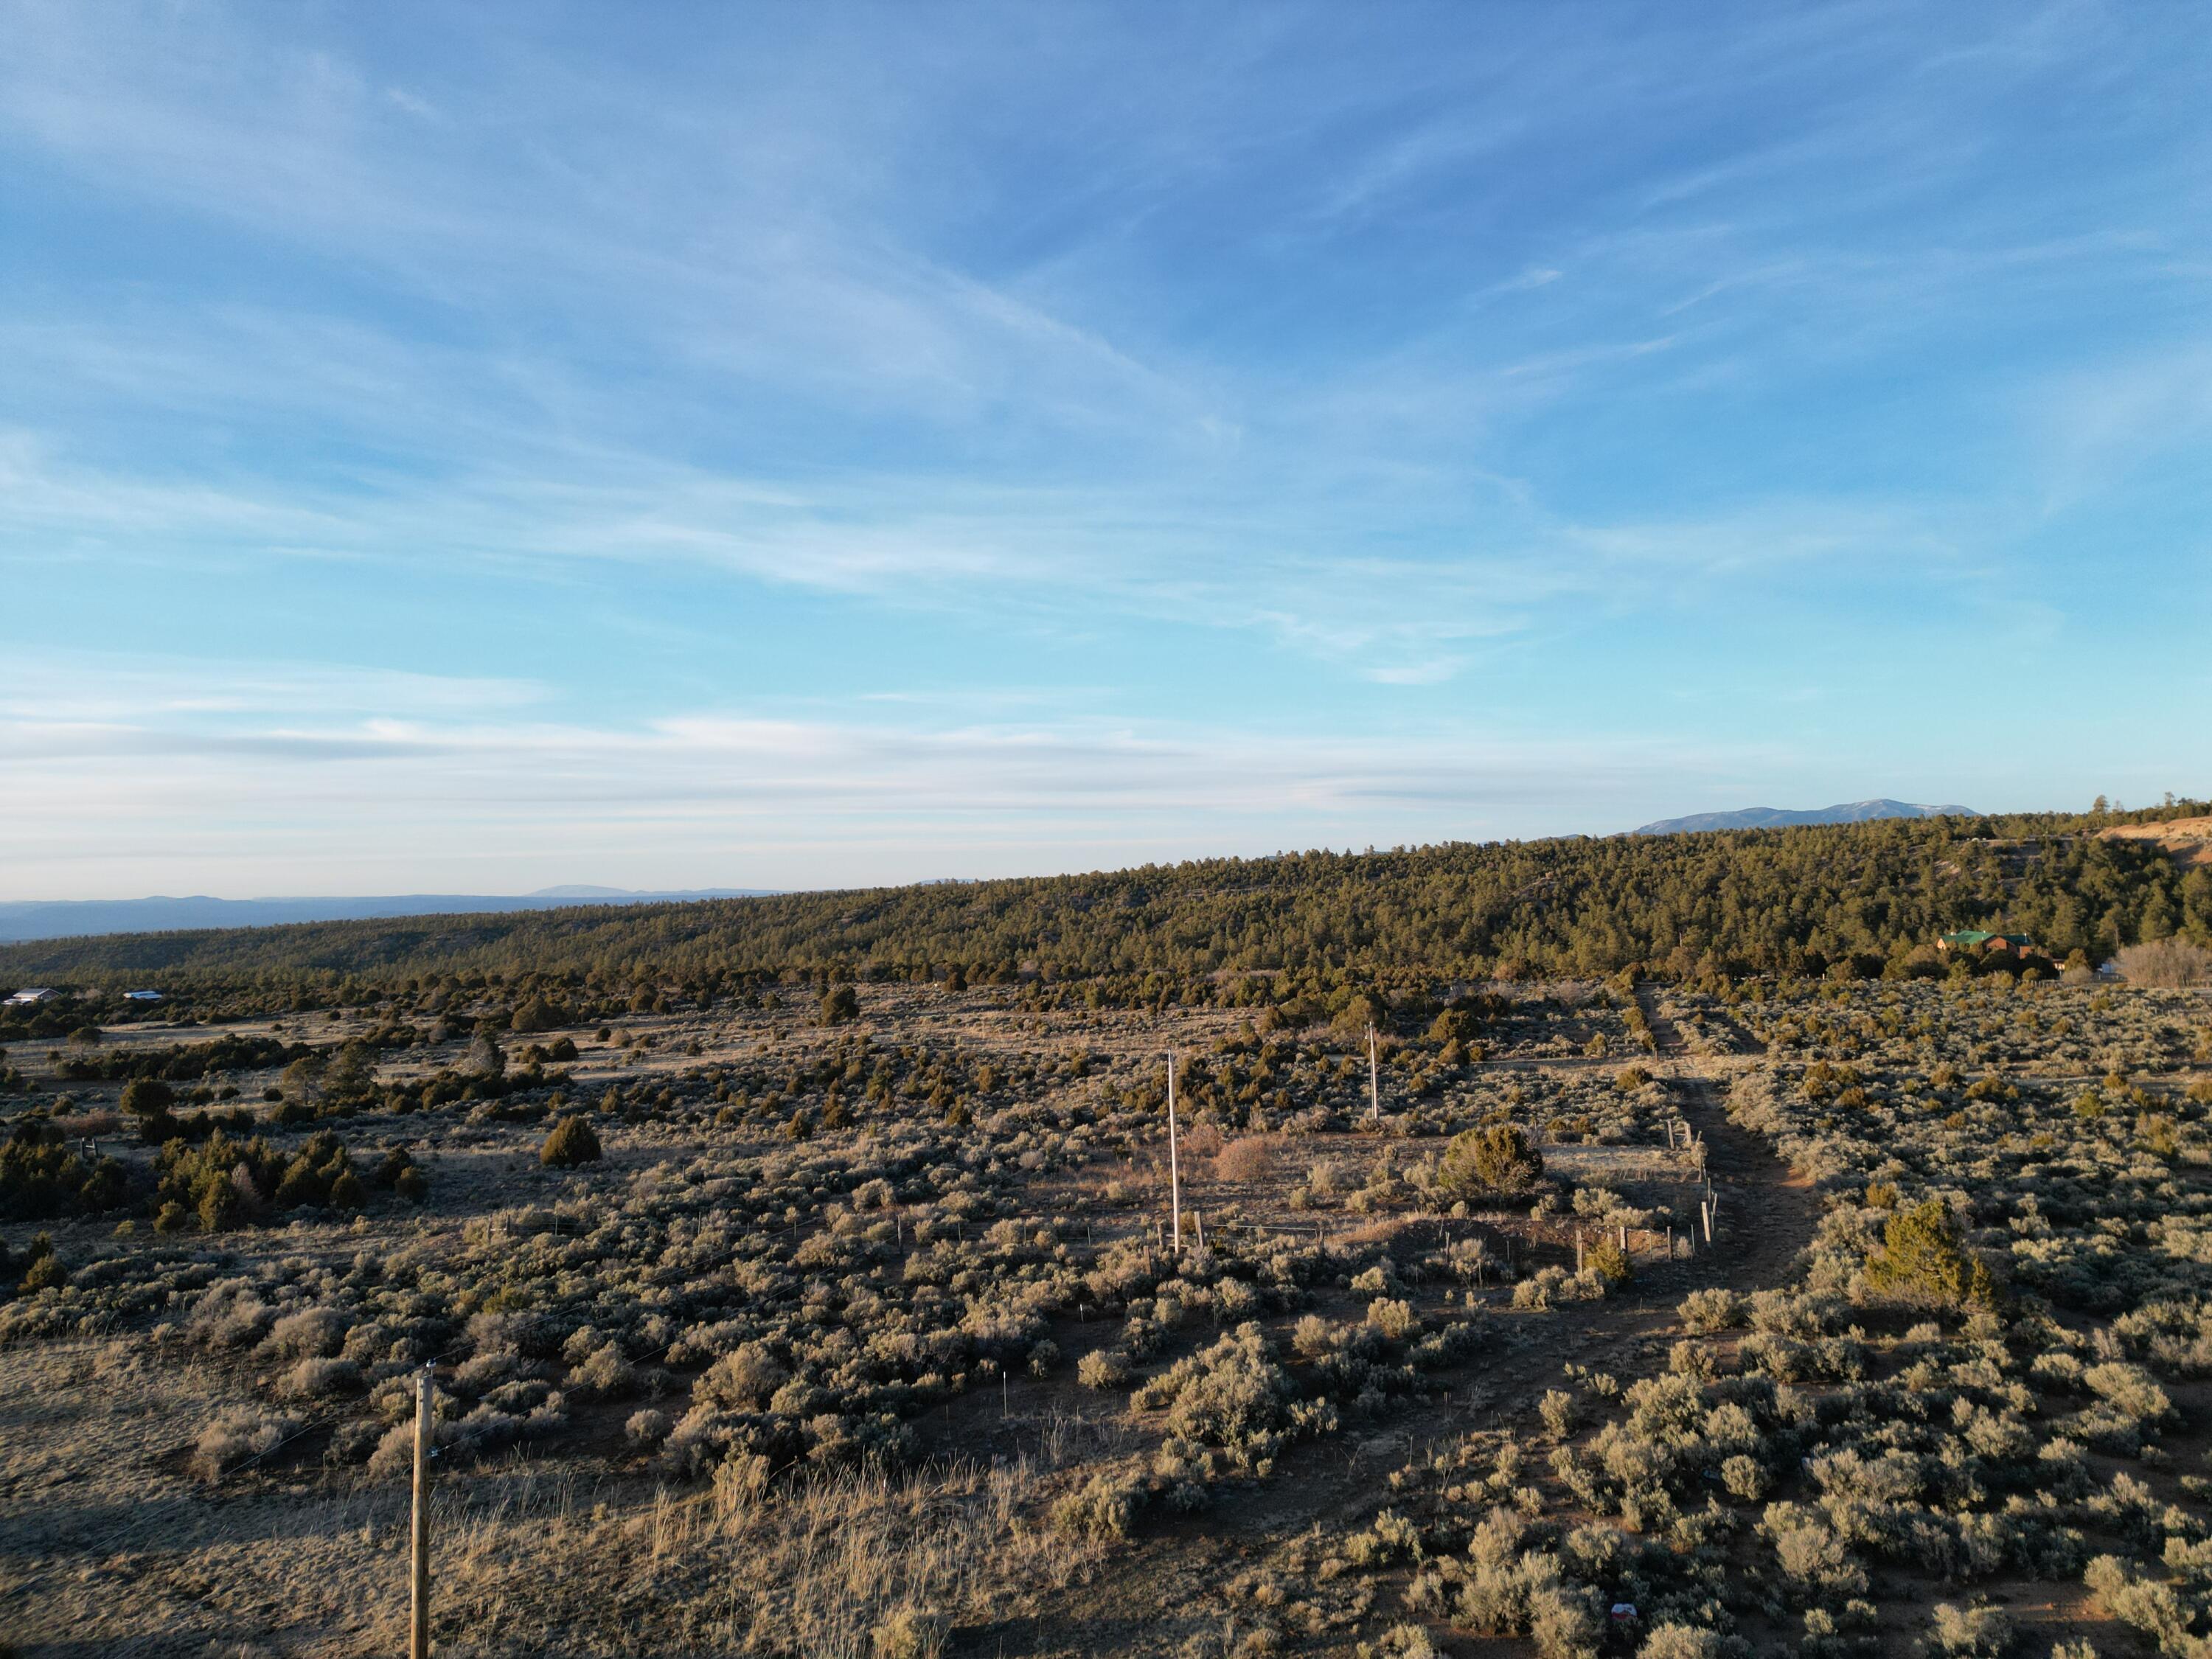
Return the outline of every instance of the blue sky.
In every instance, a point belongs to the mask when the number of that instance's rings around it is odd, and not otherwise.
[[[1615,830],[1662,814],[1890,795],[2006,809],[2212,787],[2212,36],[2184,5],[574,6],[0,4],[0,898],[836,884],[1122,866],[1193,854]]]

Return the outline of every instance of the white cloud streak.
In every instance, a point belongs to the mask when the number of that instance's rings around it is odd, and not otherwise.
[[[812,885],[983,873],[1017,855],[1030,867],[1288,846],[1365,843],[1385,833],[1471,839],[1527,830],[1531,813],[1569,811],[1609,828],[1668,785],[1771,769],[1772,753],[1725,754],[1647,740],[1542,741],[1440,733],[1358,740],[1078,717],[945,724],[700,714],[617,726],[481,717],[468,709],[477,701],[526,702],[530,688],[369,677],[350,690],[331,671],[271,666],[220,675],[176,664],[167,684],[149,668],[94,696],[51,698],[33,713],[15,690],[0,700],[0,764],[15,805],[0,823],[0,859],[15,898],[173,887],[180,869],[222,893],[375,889],[380,870],[414,872],[407,882],[496,891],[589,875],[634,885]],[[412,699],[410,718],[353,712],[394,696]]]
[[[2053,516],[2108,505],[2113,481],[2202,446],[2212,150],[2202,124],[2153,119],[2197,60],[2104,5],[2051,4],[2026,16],[1871,3],[1613,20],[1555,8],[1454,32],[1448,11],[1378,21],[1329,7],[1138,16],[1110,9],[764,14],[660,39],[654,14],[592,48],[463,8],[379,9],[341,37],[326,13],[0,0],[0,161],[26,213],[87,214],[80,260],[0,264],[0,578],[11,601],[86,569],[109,579],[97,617],[0,608],[0,860],[24,894],[129,890],[202,869],[232,891],[560,882],[792,885],[1293,844],[1620,825],[1739,780],[1778,799],[1796,758],[1741,735],[1671,745],[1555,712],[1555,688],[1580,679],[1597,707],[1642,708],[1654,684],[1707,711],[1765,704],[1724,665],[1778,612],[1844,663],[1884,662],[1905,629],[1962,617],[2063,650],[2068,616],[2019,546]],[[1085,681],[1170,626],[1210,637],[1165,671],[1165,707],[1217,707],[1210,659],[1284,656],[1310,693],[1267,720],[1106,721],[1067,689],[993,686],[989,664],[928,664],[957,682],[807,714],[720,664],[648,707],[622,695],[637,641],[679,633],[700,592],[769,597],[784,615],[897,611],[1046,641],[1109,636]],[[189,620],[132,611],[133,579],[185,572],[252,623],[257,592],[312,563],[405,595],[447,574],[612,596],[588,617],[526,621],[462,675],[42,649],[53,640],[190,642]],[[2056,80],[2148,134],[2050,126]],[[1527,663],[1526,693],[1494,710],[1461,693]],[[1649,649],[1623,622],[1690,624],[1671,659]]]
[[[827,40],[769,68],[732,67],[747,96],[648,98],[618,64],[592,82],[528,48],[450,23],[453,53],[514,78],[475,106],[221,9],[94,30],[74,7],[20,5],[10,70],[0,68],[0,126],[98,188],[375,271],[410,324],[167,295],[0,325],[0,358],[64,404],[19,409],[0,450],[0,557],[263,556],[687,563],[890,604],[1166,611],[1268,634],[1379,684],[1425,684],[1592,591],[1632,599],[1635,571],[1672,562],[1674,580],[1856,562],[1874,547],[1948,545],[1961,503],[1818,495],[1778,482],[1720,513],[1591,514],[1466,449],[1606,386],[1785,371],[1777,323],[1808,353],[1984,289],[1994,270],[2110,257],[2125,237],[2045,238],[2031,250],[2003,225],[1960,222],[1954,248],[1870,240],[1838,251],[1808,188],[1876,143],[1948,178],[1966,176],[1980,155],[1972,125],[1869,89],[1722,161],[1674,170],[1631,221],[1551,225],[1548,242],[1483,268],[1462,307],[1425,302],[1370,349],[1299,363],[1292,382],[1194,348],[1113,301],[1103,283],[1127,237],[1095,223],[1040,261],[990,270],[944,252],[947,191],[899,155],[945,143],[946,100],[992,79],[994,64],[956,64],[944,84],[845,67]],[[1373,88],[1327,77],[1262,116],[1255,89],[1284,63],[1285,40],[1097,111],[1121,145],[1084,158],[1097,185],[1161,206],[1255,180],[1330,250],[1430,211],[1492,172],[1554,151],[1594,105],[1654,120],[1705,88],[1785,97],[1814,46],[1866,64],[1928,63],[2002,87],[2048,71],[2054,42],[2100,31],[2054,10],[2027,47],[1983,63],[1972,29],[1913,52],[1893,8],[1815,20],[1768,17],[1673,53],[1558,27],[1474,65],[1395,65]],[[70,398],[203,428],[313,431],[343,456],[277,475],[227,454],[120,461],[73,437]],[[1360,605],[1356,580],[1314,574],[1381,538],[1418,544],[1425,617],[1413,641]],[[811,453],[856,423],[890,426],[890,441],[823,469]],[[1761,516],[1779,532],[1699,540],[1707,526]],[[1692,339],[1659,321],[1726,310]],[[1268,151],[1312,158],[1304,173],[1265,167]]]

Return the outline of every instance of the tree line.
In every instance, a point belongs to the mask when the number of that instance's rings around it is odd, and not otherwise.
[[[2207,810],[2186,803],[2148,812],[1904,820],[1695,834],[1443,845],[1357,854],[1320,851],[1073,875],[641,906],[321,923],[49,941],[0,949],[0,985],[59,982],[114,991],[127,979],[178,988],[212,981],[288,995],[351,981],[385,985],[427,975],[534,976],[605,986],[711,981],[746,989],[783,978],[992,981],[1196,980],[1246,970],[1285,972],[1310,978],[1589,979],[1631,969],[1668,979],[1924,970],[1938,934],[1966,927],[2027,933],[2051,959],[2101,960],[2138,940],[2178,936],[2212,945],[2212,870],[2181,866],[2153,842],[2097,838],[2097,828]]]

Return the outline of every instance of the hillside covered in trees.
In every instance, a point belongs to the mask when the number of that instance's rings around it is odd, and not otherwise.
[[[1600,975],[1632,968],[1660,978],[1926,970],[1937,934],[1970,927],[2027,933],[2056,962],[2078,952],[2093,963],[2136,940],[2179,935],[2212,944],[2212,870],[2179,864],[2154,842],[2099,838],[2098,830],[2204,811],[2188,803],[2146,812],[1906,820],[1680,836],[1447,845],[1357,854],[1316,852],[1088,874],[544,913],[368,921],[31,943],[0,951],[0,985],[58,982],[118,989],[122,980],[179,986],[199,981],[311,983],[462,974],[603,981],[717,979],[730,974],[908,978],[1036,975],[1050,981],[1159,975],[1186,981],[1230,969],[1471,979]]]

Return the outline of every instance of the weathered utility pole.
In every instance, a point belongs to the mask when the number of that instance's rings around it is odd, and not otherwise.
[[[413,1501],[411,1537],[411,1609],[410,1659],[430,1659],[428,1544],[428,1468],[433,1419],[433,1364],[426,1363],[418,1374],[413,1466]]]
[[[1176,1056],[1172,1050],[1168,1057],[1168,1106],[1170,1121],[1172,1243],[1175,1252],[1179,1255],[1182,1246],[1176,1106]]]

